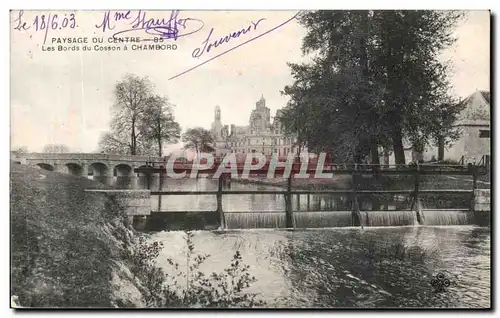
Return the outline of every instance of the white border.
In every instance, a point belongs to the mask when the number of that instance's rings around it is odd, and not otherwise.
[[[128,0],[103,2],[102,0],[89,0],[78,2],[78,4],[60,1],[31,1],[19,0],[17,1],[2,1],[1,6],[3,7],[1,18],[3,27],[1,31],[6,49],[2,49],[2,61],[1,65],[3,77],[2,96],[5,101],[3,107],[0,107],[1,131],[1,143],[6,148],[10,143],[9,132],[10,107],[9,84],[10,77],[9,50],[9,36],[10,30],[8,9],[112,9],[146,9],[231,9],[235,10],[250,9],[282,10],[289,9],[414,9],[493,9],[493,13],[499,13],[499,0],[465,0],[443,1],[428,0],[412,1],[368,1],[354,0],[333,2],[313,0],[301,1],[294,0],[280,1],[259,0],[240,2],[232,0],[218,0],[214,1],[198,0],[181,0],[174,8],[174,2],[166,2],[146,4],[142,1],[133,2]],[[2,258],[1,271],[4,283],[0,293],[1,317],[12,316],[14,312],[9,309],[7,303],[10,299],[10,290],[8,274],[10,276],[9,259],[9,207],[6,203],[2,214],[3,220],[2,242],[0,246]],[[9,175],[10,155],[5,148],[5,155],[1,157],[2,190],[3,202],[9,202]],[[397,315],[414,316],[425,313],[431,316],[438,316],[456,313],[450,312],[373,312],[375,316]],[[233,316],[248,317],[251,313],[223,312],[201,312],[201,314],[211,316],[226,314]],[[153,315],[181,316],[184,312],[157,312]],[[312,315],[312,312],[280,312],[279,315]],[[339,316],[353,315],[355,313],[343,312],[321,312],[325,314]],[[92,317],[103,317],[111,312],[91,312]],[[44,312],[37,312],[38,317],[54,316],[54,313]],[[132,315],[137,316],[138,312],[128,313],[121,311],[114,315]],[[58,313],[58,316],[69,316],[76,312]],[[495,111],[495,121],[499,122],[500,111]],[[498,167],[498,153],[496,153],[494,166]],[[496,216],[495,228],[497,229],[500,216]],[[354,315],[363,315],[371,313],[366,311],[357,313]],[[465,311],[460,313],[461,316],[473,315]],[[498,245],[496,241],[494,254],[498,254]],[[495,198],[499,198],[498,189],[495,190]],[[498,40],[496,33],[495,38],[495,47]],[[497,302],[492,298],[492,305]],[[494,92],[494,99],[496,102],[496,96]],[[497,91],[495,86],[492,91]],[[497,143],[495,148],[500,148]],[[266,315],[272,313],[260,313]],[[148,311],[148,315],[153,313]]]

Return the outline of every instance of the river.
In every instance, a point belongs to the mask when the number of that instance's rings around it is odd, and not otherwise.
[[[429,227],[346,228],[290,231],[274,230],[241,230],[224,232],[194,231],[195,252],[211,254],[200,268],[203,273],[221,272],[228,267],[233,254],[238,250],[242,254],[243,263],[250,266],[250,272],[257,280],[247,291],[257,294],[259,299],[266,301],[266,307],[298,307],[302,308],[321,307],[444,307],[485,308],[490,306],[490,234],[488,228],[469,226]],[[163,242],[165,247],[159,257],[159,264],[168,272],[173,271],[166,258],[172,258],[180,264],[186,264],[184,233],[179,231],[163,232],[153,234],[153,239]],[[430,281],[440,272],[452,283],[443,292],[436,292]]]
[[[253,228],[285,228],[285,205],[284,194],[259,194],[235,195],[229,194],[223,196],[222,205],[226,221],[226,227],[230,229]],[[315,194],[293,195],[292,202],[294,223],[296,228],[311,228],[353,226],[350,196],[340,195]],[[372,212],[360,212],[365,226],[385,226],[414,225],[418,224],[416,213],[411,210],[411,195],[399,195],[371,196],[365,195],[359,197],[361,211],[367,211],[376,210]],[[423,219],[426,225],[468,225],[474,223],[474,215],[466,210],[455,210],[459,208],[468,208],[469,197],[460,194],[451,198],[438,198],[422,196]],[[157,176],[150,180],[149,185],[146,177],[114,177],[111,183],[118,188],[152,189],[158,191],[216,191],[218,187],[217,181],[208,178],[192,179],[174,179],[166,178],[162,180]],[[159,196],[155,195],[151,197],[152,211],[168,212],[205,211],[217,211],[216,195],[165,195]],[[274,186],[249,184],[245,184],[233,181],[230,188],[225,191],[243,190],[284,191],[285,189]]]
[[[409,197],[394,196],[377,202],[377,212],[366,212],[366,226],[362,228],[349,226],[349,217],[328,210],[349,210],[348,198],[320,195],[302,196],[293,200],[295,224],[305,228],[291,231],[276,229],[251,229],[259,227],[281,228],[281,217],[285,208],[283,197],[279,194],[259,195],[226,195],[223,200],[229,231],[194,231],[195,252],[211,255],[199,269],[207,274],[221,272],[228,267],[235,252],[240,251],[244,264],[250,265],[250,272],[257,280],[248,290],[266,302],[266,307],[363,307],[448,307],[483,308],[491,306],[490,277],[490,228],[472,225],[470,213],[451,211],[431,212],[437,205],[425,204],[427,225],[417,225],[413,212],[390,212],[409,208]],[[213,196],[186,196],[152,197],[152,207],[164,211],[212,211],[216,209],[216,200]],[[161,231],[152,233],[152,239],[163,242],[164,247],[157,261],[168,273],[172,270],[167,259],[174,259],[182,266],[187,258],[182,254],[186,251],[185,233],[180,231]],[[209,179],[190,179],[176,180],[168,179],[161,182],[164,191],[200,191],[217,189],[217,182]],[[120,188],[147,188],[146,178],[119,179],[112,182]],[[440,272],[452,283],[443,292],[437,292],[430,282]],[[230,190],[258,189],[263,190],[285,190],[275,187],[233,183]],[[362,209],[373,209],[373,200],[369,198],[361,201]],[[154,178],[148,186],[152,189],[159,189],[160,179]],[[254,213],[264,211],[275,211],[271,213]]]

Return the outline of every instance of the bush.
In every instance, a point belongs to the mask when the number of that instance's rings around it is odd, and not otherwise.
[[[140,280],[146,289],[143,294],[144,300],[148,307],[217,307],[221,308],[234,307],[250,308],[265,305],[263,301],[256,300],[256,294],[245,292],[246,288],[250,287],[256,280],[249,272],[249,266],[243,264],[240,252],[236,251],[229,267],[221,273],[214,272],[207,277],[199,268],[210,255],[206,254],[196,254],[192,239],[194,235],[190,232],[186,232],[186,249],[184,254],[186,258],[186,271],[182,270],[180,265],[171,259],[167,260],[172,269],[172,274],[166,273],[156,265],[156,260],[163,246],[161,242],[148,243],[144,236],[140,237],[136,249],[136,254],[129,256],[133,263],[132,271]]]

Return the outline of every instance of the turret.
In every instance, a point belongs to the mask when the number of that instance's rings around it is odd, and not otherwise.
[[[215,108],[215,121],[220,121],[221,119],[221,111],[219,106],[217,105]]]
[[[256,104],[257,109],[264,108],[266,103],[265,104],[265,100],[263,96],[263,94],[260,99]]]

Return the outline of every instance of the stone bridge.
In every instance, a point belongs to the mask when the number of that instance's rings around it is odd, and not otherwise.
[[[134,175],[134,169],[145,166],[149,163],[149,165],[160,166],[165,166],[164,158],[159,157],[141,156],[134,156],[94,153],[27,153],[18,155],[11,154],[11,160],[23,164],[39,167],[46,170],[68,173],[80,176],[132,176]]]

